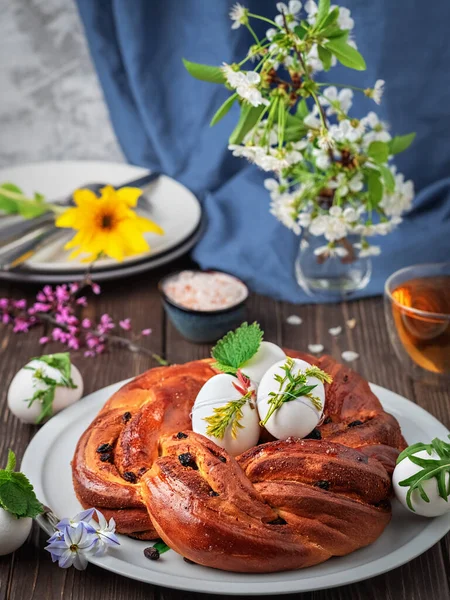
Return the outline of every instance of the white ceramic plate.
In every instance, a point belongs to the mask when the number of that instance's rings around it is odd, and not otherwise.
[[[450,528],[450,514],[433,519],[426,519],[409,513],[396,500],[393,504],[393,519],[381,537],[372,545],[344,557],[334,558],[317,566],[297,571],[261,575],[229,573],[186,563],[179,555],[172,551],[166,552],[157,563],[144,558],[143,549],[150,544],[120,536],[120,545],[104,557],[91,559],[94,564],[124,576],[158,585],[192,591],[219,594],[261,595],[310,591],[347,584],[375,576],[400,566],[424,552],[445,535]],[[40,429],[27,448],[21,468],[31,481],[40,500],[47,505],[60,517],[73,516],[81,509],[72,486],[70,462],[78,439],[108,398],[125,382],[121,382],[95,392],[56,416]],[[433,437],[447,438],[448,430],[431,415],[417,405],[382,387],[372,385],[373,391],[377,394],[385,409],[397,418],[408,443],[429,442]]]
[[[0,182],[12,182],[22,188],[25,193],[31,195],[36,191],[42,193],[48,201],[63,200],[77,188],[92,182],[103,182],[114,185],[119,185],[138,178],[149,172],[145,169],[127,164],[93,161],[64,161],[29,164],[0,170]],[[178,246],[193,234],[201,220],[201,207],[195,195],[181,184],[166,176],[162,176],[143,189],[149,201],[149,212],[144,213],[159,224],[166,232],[162,237],[148,232],[145,236],[151,247],[151,251],[125,259],[121,264],[107,258],[96,261],[93,271],[107,268],[122,267],[147,258],[154,258]],[[69,252],[63,250],[63,246],[74,234],[68,229],[58,240],[47,245],[26,262],[26,266],[29,270],[59,273],[69,273],[84,272],[87,265],[75,260],[68,261]]]

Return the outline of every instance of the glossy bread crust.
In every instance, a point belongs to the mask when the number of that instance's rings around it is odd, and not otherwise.
[[[118,532],[142,539],[162,538],[173,549],[194,562],[219,569],[241,572],[270,572],[307,567],[322,562],[332,556],[345,555],[376,540],[390,521],[391,475],[398,452],[406,446],[396,419],[387,414],[365,380],[347,367],[326,356],[319,359],[293,351],[286,353],[317,365],[332,375],[333,383],[326,386],[325,414],[322,424],[304,440],[269,441],[254,447],[236,459],[204,437],[191,431],[190,413],[199,390],[215,373],[210,360],[196,361],[182,365],[152,369],[127,384],[112,396],[80,439],[72,463],[74,488],[83,507],[98,507],[108,518],[115,517]]]

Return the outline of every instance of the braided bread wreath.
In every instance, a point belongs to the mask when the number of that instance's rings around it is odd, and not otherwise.
[[[114,517],[119,532],[144,541],[160,537],[176,552],[198,564],[234,572],[263,573],[303,568],[323,562],[332,556],[342,556],[376,541],[390,521],[391,476],[398,453],[407,446],[396,419],[383,410],[379,401],[361,376],[327,356],[318,358],[287,350],[289,357],[305,359],[333,376],[333,382],[325,385],[326,400],[323,423],[305,439],[276,440],[257,445],[235,459],[204,436],[192,432],[190,413],[197,395],[204,383],[216,373],[208,359],[167,367],[153,368],[129,382],[111,397],[79,440],[72,463],[74,489],[83,507],[97,507],[107,518]]]

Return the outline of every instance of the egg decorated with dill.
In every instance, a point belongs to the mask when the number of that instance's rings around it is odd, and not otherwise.
[[[331,382],[331,378],[327,373],[303,360],[288,357],[273,365],[264,375],[258,388],[257,403],[262,425],[266,428],[268,432],[278,439],[284,440],[290,437],[304,438],[318,425],[322,417],[325,403],[325,395],[324,382]]]
[[[16,373],[10,385],[7,396],[8,406],[12,413],[23,422],[39,424],[80,399],[83,393],[83,380],[79,371],[70,361],[70,353],[60,353],[51,355],[46,355],[32,360]]]
[[[286,358],[285,352],[277,345],[271,342],[262,341],[255,355],[241,366],[242,372],[251,379],[253,383],[259,384],[267,370],[274,364]]]
[[[233,375],[223,373],[214,376],[205,383],[198,394],[192,410],[192,431],[203,435],[234,456],[238,455],[255,445],[258,441],[260,432],[258,412],[256,408],[255,393],[250,380],[241,374],[237,378]]]
[[[426,517],[435,517],[450,512],[450,444],[436,438],[429,444],[414,444],[400,454],[393,475],[393,488],[396,496],[403,506],[413,513]]]

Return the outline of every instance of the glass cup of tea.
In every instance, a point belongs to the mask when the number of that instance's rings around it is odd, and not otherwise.
[[[385,314],[389,335],[395,351],[402,364],[413,378],[432,383],[442,383],[450,380],[450,262],[446,263],[416,265],[401,269],[390,276],[385,283],[384,298]]]

